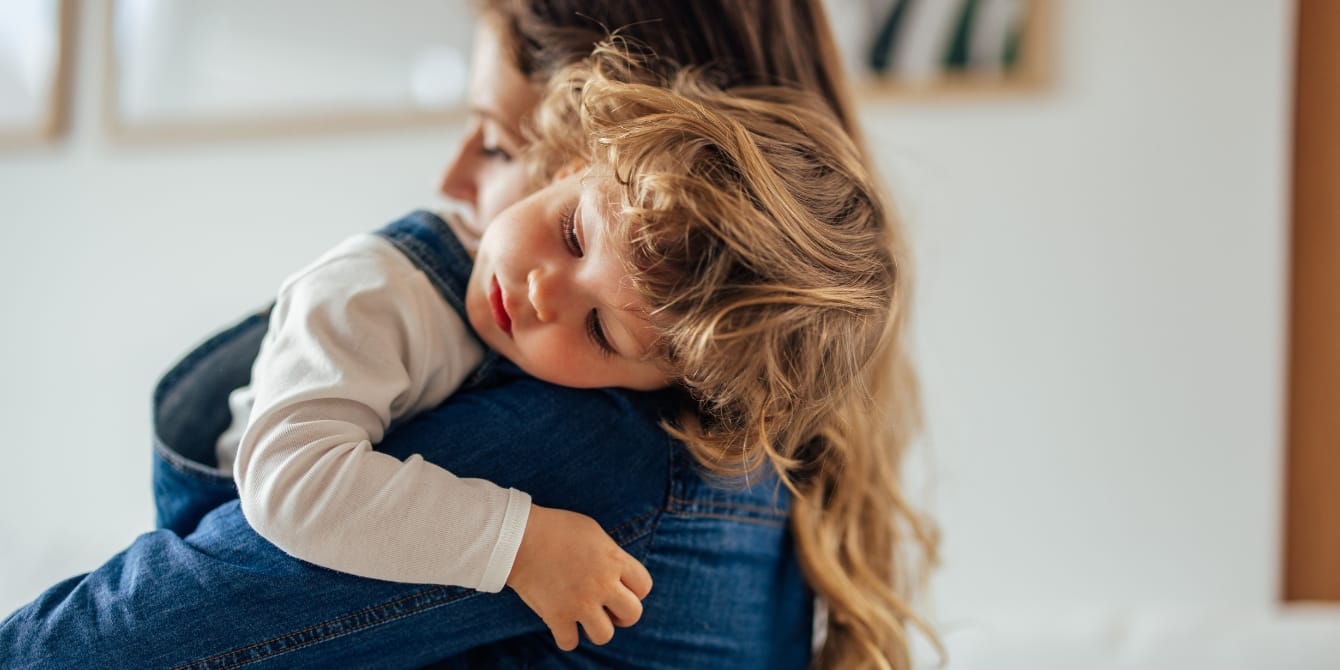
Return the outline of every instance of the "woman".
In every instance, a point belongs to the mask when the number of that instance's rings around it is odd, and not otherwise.
[[[591,514],[652,571],[657,585],[642,622],[604,648],[584,647],[573,656],[557,657],[539,624],[514,597],[373,582],[323,571],[293,560],[258,539],[241,518],[224,478],[210,471],[208,456],[228,391],[243,382],[264,320],[251,319],[204,345],[165,378],[155,397],[162,463],[156,481],[165,525],[174,530],[148,534],[93,574],[62,583],[5,622],[0,639],[6,662],[46,667],[261,666],[415,667],[447,659],[458,665],[492,667],[544,662],[679,667],[804,667],[808,656],[810,600],[785,528],[786,495],[775,497],[776,481],[754,479],[752,488],[716,488],[704,481],[690,455],[658,429],[655,399],[637,394],[580,392],[543,385],[500,363],[479,379],[465,403],[453,403],[390,434],[383,448],[402,457],[415,452],[460,473],[529,489],[537,500]],[[835,611],[823,660],[836,667],[906,662],[901,620],[907,617],[891,587],[894,454],[792,454],[803,479],[792,525],[807,575]],[[563,22],[521,5],[492,8],[513,31],[514,62],[484,33],[477,56],[477,83],[471,93],[478,113],[442,188],[473,207],[475,227],[527,190],[506,145],[520,146],[519,125],[535,99],[512,61],[542,80],[539,55],[561,43],[554,35],[535,40],[534,24],[567,36]],[[681,63],[726,62],[745,81],[767,81],[766,72],[828,92],[837,110],[845,110],[831,56],[817,75],[788,58],[772,61],[757,36],[794,34],[802,24],[830,56],[822,16],[814,5],[733,7],[724,14],[744,24],[758,21],[752,32],[722,34],[720,14],[696,6],[665,18],[698,23],[683,30],[658,25],[641,38]],[[682,52],[654,38],[663,35],[718,37],[718,52]],[[435,449],[434,437],[445,427],[490,448],[464,454]],[[864,547],[834,523],[859,523]],[[644,16],[609,16],[604,25],[625,25]],[[873,474],[870,481],[843,480],[841,473]],[[796,53],[795,41],[780,41],[779,52]],[[860,417],[848,417],[845,430],[861,430]],[[849,542],[825,547],[824,535]],[[610,2],[610,15],[632,9]],[[602,454],[600,467],[591,467],[590,454]],[[599,38],[587,22],[576,26]],[[583,14],[601,17],[598,5]]]
[[[492,0],[484,3],[489,13],[502,20],[504,41],[497,43],[498,33],[483,30],[477,37],[476,70],[490,73],[488,86],[476,79],[471,89],[472,124],[441,181],[441,192],[465,204],[473,222],[485,222],[519,196],[520,166],[514,159],[525,144],[520,125],[538,99],[535,85],[585,53],[604,33],[601,27],[625,26],[622,32],[654,47],[665,60],[664,67],[715,64],[727,85],[793,85],[822,95],[863,153],[868,170],[874,163],[864,143],[822,4],[819,0],[734,0],[670,3],[663,13],[652,3],[593,2],[589,0]],[[918,621],[902,599],[937,560],[937,542],[931,522],[918,516],[901,496],[899,463],[911,439],[921,426],[919,390],[914,369],[902,342],[910,295],[910,254],[896,221],[890,241],[900,272],[897,311],[875,369],[886,373],[867,381],[873,397],[892,413],[885,424],[861,415],[846,417],[855,433],[876,432],[887,450],[853,453],[846,471],[867,476],[846,481],[829,493],[831,506],[847,510],[871,542],[832,551],[817,550],[844,520],[832,514],[811,515],[802,510],[792,519],[807,577],[837,614],[828,623],[821,667],[856,667],[863,654],[848,652],[867,641],[881,648],[906,648],[898,620]],[[892,553],[897,538],[905,554],[896,560]],[[838,623],[856,611],[856,626]],[[902,538],[894,525],[906,521]]]

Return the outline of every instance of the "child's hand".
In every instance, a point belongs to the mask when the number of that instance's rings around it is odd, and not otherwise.
[[[579,644],[578,622],[592,643],[602,645],[613,639],[613,626],[627,627],[636,622],[642,615],[642,601],[652,589],[652,579],[644,566],[616,544],[592,518],[574,512],[532,505],[524,535],[507,582],[530,608],[536,612],[550,629],[559,648],[570,652]]]

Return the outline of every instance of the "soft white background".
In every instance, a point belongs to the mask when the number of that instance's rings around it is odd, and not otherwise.
[[[1292,3],[1272,0],[1079,0],[1061,3],[1057,84],[1044,94],[985,100],[863,105],[867,131],[911,225],[919,259],[914,335],[930,415],[925,450],[914,469],[919,490],[944,527],[944,559],[933,615],[965,661],[974,658],[973,630],[1025,630],[1047,645],[1069,633],[1105,641],[1125,614],[1235,613],[1252,620],[1273,609],[1278,592]],[[281,278],[345,235],[379,225],[411,208],[436,204],[432,182],[461,128],[166,144],[118,144],[100,129],[101,11],[86,11],[80,27],[73,132],[57,146],[0,154],[0,422],[6,435],[0,463],[0,611],[8,612],[59,579],[94,567],[153,525],[149,485],[149,394],[157,375],[206,334],[268,298]]]

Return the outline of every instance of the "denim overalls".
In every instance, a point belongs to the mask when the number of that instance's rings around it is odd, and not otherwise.
[[[803,580],[785,522],[787,494],[772,477],[759,476],[751,487],[710,485],[700,476],[687,452],[659,427],[667,396],[610,389],[576,390],[542,383],[492,352],[459,391],[433,411],[393,427],[377,449],[404,458],[417,453],[463,477],[480,477],[529,492],[536,503],[592,515],[618,543],[644,563],[655,580],[641,620],[602,648],[585,641],[574,653],[558,652],[544,624],[510,590],[491,595],[461,588],[376,581],[323,569],[288,556],[255,533],[244,520],[230,476],[214,467],[213,444],[230,420],[226,399],[231,390],[246,383],[268,320],[262,312],[207,340],[165,375],[155,392],[155,496],[161,529],[141,536],[96,571],[58,584],[0,624],[0,668],[587,668],[806,668],[809,657],[813,595]],[[421,268],[460,313],[471,262],[441,218],[416,211],[380,230]]]

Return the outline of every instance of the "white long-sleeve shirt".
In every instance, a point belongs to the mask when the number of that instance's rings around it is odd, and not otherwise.
[[[471,337],[464,322],[417,267],[385,239],[369,234],[352,237],[283,283],[248,386],[234,392],[230,400],[235,423],[218,441],[219,466],[233,465],[245,517],[258,533],[292,556],[335,570],[390,581],[458,585],[485,591],[501,590],[511,569],[529,515],[530,495],[479,479],[460,478],[416,455],[403,461],[373,449],[391,422],[439,405],[482,360],[482,347]]]

